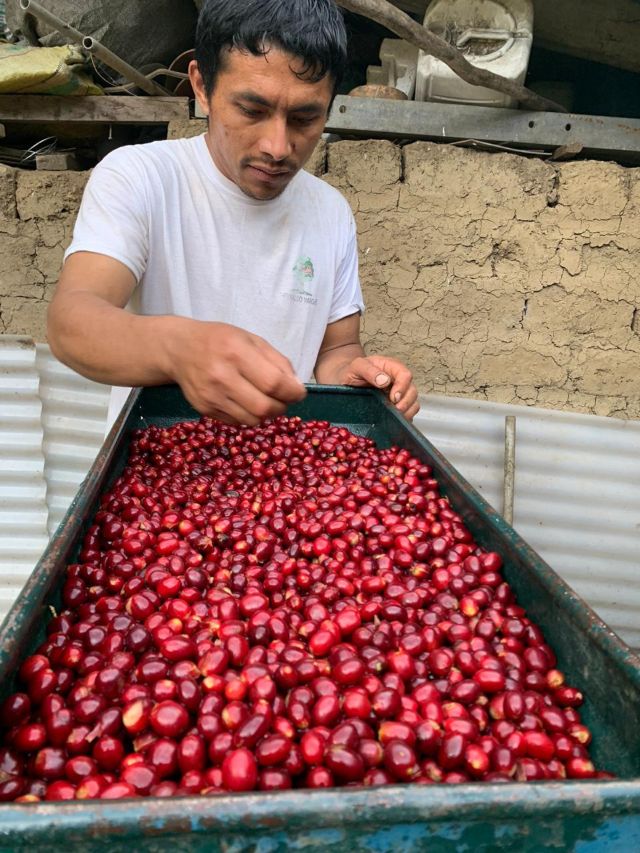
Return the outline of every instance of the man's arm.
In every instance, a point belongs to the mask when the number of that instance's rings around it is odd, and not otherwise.
[[[59,359],[87,377],[107,384],[141,386],[177,382],[192,405],[200,412],[227,422],[256,424],[263,418],[281,414],[288,404],[302,398],[305,393],[288,360],[261,338],[228,324],[205,322],[174,316],[138,316],[126,311],[125,307],[135,287],[135,278],[127,266],[108,256],[90,252],[76,252],[67,259],[49,310],[48,335],[52,350]]]
[[[366,356],[360,342],[360,314],[354,314],[328,325],[319,353],[314,371],[316,380],[323,384],[343,384],[357,386],[370,385],[385,390],[396,407],[410,421],[419,410],[418,395],[410,370],[398,360],[380,355]]]

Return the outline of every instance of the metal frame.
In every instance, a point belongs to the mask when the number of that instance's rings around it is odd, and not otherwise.
[[[550,152],[569,145],[581,146],[584,152],[627,162],[640,162],[640,119],[635,119],[563,113],[541,112],[432,102],[404,101],[338,96],[334,101],[325,130],[338,135],[402,139],[422,139],[444,142],[476,141],[480,143],[505,145],[517,149],[545,149]]]

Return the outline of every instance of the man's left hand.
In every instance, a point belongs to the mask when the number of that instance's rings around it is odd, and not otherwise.
[[[384,390],[393,404],[408,420],[412,420],[420,409],[417,389],[414,383],[411,371],[399,361],[390,357],[378,355],[356,357],[346,368],[345,373],[342,379],[343,384],[354,386],[371,386]]]

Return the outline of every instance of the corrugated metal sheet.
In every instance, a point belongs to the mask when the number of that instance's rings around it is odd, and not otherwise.
[[[47,519],[46,486],[44,477],[43,433],[41,419],[41,405],[35,347],[30,339],[11,336],[0,336],[0,621],[4,617],[32,570],[47,542]]]
[[[37,348],[37,364],[40,376],[40,397],[42,401],[42,419],[44,431],[45,476],[47,485],[47,498],[49,510],[49,533],[53,535],[91,465],[104,439],[110,388],[91,381],[73,371],[58,361],[52,354],[48,346],[39,344]]]
[[[639,422],[445,397],[428,396],[415,424],[498,511],[502,510],[502,483],[505,415],[517,415],[517,439],[514,526],[526,541],[575,589],[628,644],[640,648],[640,426]]]

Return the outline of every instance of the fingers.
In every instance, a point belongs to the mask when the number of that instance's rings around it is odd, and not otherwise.
[[[172,376],[181,386],[186,397],[199,412],[228,423],[258,424],[261,420],[282,414],[288,405],[303,398],[307,392],[303,383],[297,378],[289,361],[262,338],[227,324],[191,321],[187,334],[175,354],[172,365]]]
[[[224,408],[239,423],[254,425],[265,419],[275,417],[284,413],[288,405],[283,399],[264,392],[242,376],[238,376],[227,393]]]
[[[417,401],[412,405],[408,409],[405,413],[404,411],[404,416],[407,420],[412,421],[419,411],[420,409],[420,405]]]
[[[407,390],[399,399],[395,404],[396,408],[405,415],[417,404],[419,410],[418,393],[417,389],[412,382]]]
[[[400,408],[400,404],[404,404],[402,410],[406,409],[407,401],[412,391],[416,391],[414,390],[412,373],[406,366],[399,362],[394,361],[390,364],[384,365],[388,371],[393,377],[393,383],[390,390],[389,395],[391,401]],[[417,390],[414,395],[417,397]],[[415,397],[411,402],[415,402]]]
[[[387,391],[390,401],[405,415],[415,407],[418,395],[411,372],[405,365],[395,359],[382,356],[359,357],[353,361],[349,368],[350,379],[349,384],[367,384]],[[419,405],[413,414],[419,409]]]
[[[260,352],[261,355],[275,367],[285,373],[295,375],[294,369],[289,359],[272,346],[264,339],[257,336],[253,336],[253,342]]]
[[[410,420],[419,411],[418,392],[413,381],[412,373],[403,363],[395,359],[382,356],[372,356],[368,359],[381,371],[390,377],[388,385],[388,395],[390,400],[401,413]]]
[[[384,390],[388,388],[392,380],[392,378],[387,370],[382,368],[374,359],[365,357],[358,357],[352,361],[349,366],[348,377],[345,384],[356,386],[369,385]]]
[[[219,377],[216,385],[208,384],[193,389],[192,395],[187,395],[194,407],[201,413],[230,424],[240,424],[255,426],[263,420],[281,415],[286,411],[287,403],[264,393],[240,374],[229,369],[224,374],[224,378]]]
[[[297,402],[305,397],[306,391],[304,385],[297,377],[289,360],[278,352],[265,341],[257,338],[256,352],[245,358],[239,366],[240,372],[247,381],[266,396],[280,402],[289,403]]]
[[[403,411],[416,400],[410,398],[415,390],[412,379],[412,373],[407,367],[397,360],[381,356],[357,357],[349,366],[349,377],[348,384],[357,385],[365,384],[387,391],[391,402],[397,405],[402,404]]]

